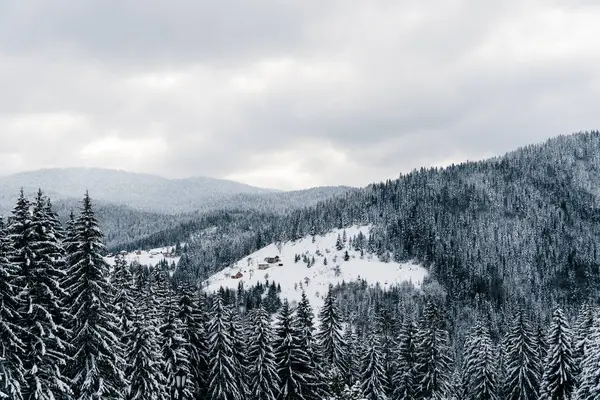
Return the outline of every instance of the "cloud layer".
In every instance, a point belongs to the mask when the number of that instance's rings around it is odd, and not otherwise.
[[[292,188],[335,184],[360,185],[392,177],[415,168],[481,158],[560,134],[600,127],[598,108],[600,93],[600,7],[596,1],[522,0],[341,1],[235,0],[145,0],[29,0],[5,0],[0,6],[0,174],[47,167],[86,166],[117,168],[172,177],[209,176],[234,179],[263,187]]]

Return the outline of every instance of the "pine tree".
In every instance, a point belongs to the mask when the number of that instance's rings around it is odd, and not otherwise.
[[[148,320],[145,316],[151,314],[148,306],[152,303],[146,299],[151,294],[144,294],[142,299],[138,302],[137,312],[139,313],[131,320],[131,336],[127,343],[127,374],[130,378],[130,384],[126,398],[128,400],[158,400],[164,398],[167,392],[164,386],[160,381],[162,370],[161,356],[157,338],[158,333],[153,320]]]
[[[253,334],[250,341],[249,358],[252,362],[250,365],[249,375],[250,389],[250,400],[276,400],[279,388],[279,380],[273,347],[274,342],[270,316],[262,305],[252,312]]]
[[[379,337],[375,334],[371,339],[363,358],[362,385],[362,392],[367,400],[383,400],[387,399],[388,385],[386,372],[384,366],[384,356]]]
[[[312,308],[305,292],[302,292],[301,299],[296,310],[295,321],[298,329],[299,337],[299,344],[300,348],[304,349],[310,362],[306,367],[305,374],[307,382],[305,393],[306,399],[320,399],[326,397],[327,391],[327,376],[337,371],[330,371],[327,375],[324,370],[325,366],[321,359],[321,355],[314,336],[314,316]]]
[[[108,279],[109,267],[101,255],[105,248],[103,242],[103,236],[94,213],[90,196],[86,193],[82,205],[80,214],[74,223],[74,238],[75,242],[71,244],[72,252],[69,257],[69,266],[66,282],[70,298],[68,302],[72,314],[75,318],[72,345],[74,349],[69,368],[74,390],[74,400],[110,399],[120,399],[127,383],[123,373],[124,365],[123,350],[119,341],[121,335],[114,305],[114,289]]]
[[[416,398],[418,386],[416,379],[416,340],[417,328],[414,322],[410,321],[406,321],[401,328],[398,340],[398,348],[396,352],[396,371],[393,377],[393,399],[398,400],[411,400]]]
[[[116,307],[116,312],[118,320],[118,324],[121,334],[121,342],[126,349],[128,345],[128,342],[131,338],[133,321],[135,317],[135,306],[134,295],[135,289],[133,276],[125,259],[121,256],[116,256],[112,279],[115,292],[114,302]]]
[[[306,394],[310,393],[310,376],[306,376],[311,362],[305,348],[301,348],[300,335],[298,325],[289,307],[289,302],[285,299],[279,313],[275,333],[275,357],[280,384],[277,400],[309,400]]]
[[[597,367],[600,365],[600,318],[597,310],[594,310],[594,319],[593,324],[590,330],[590,337],[585,343],[583,360],[581,364],[581,370],[579,378],[579,386],[574,397],[578,400],[591,400],[600,398],[600,368]]]
[[[11,228],[12,245],[15,251],[16,264],[18,268],[15,281],[18,289],[19,314],[18,323],[23,333],[22,338],[24,345],[22,359],[25,370],[25,385],[23,389],[24,399],[52,399],[69,395],[70,391],[69,382],[63,374],[66,359],[68,330],[63,325],[68,318],[63,302],[67,294],[62,288],[60,283],[64,277],[64,272],[60,267],[63,257],[62,249],[55,232],[53,223],[47,213],[47,201],[40,190],[31,211],[18,209],[24,203],[23,198],[19,200]]]
[[[319,314],[320,326],[319,331],[316,338],[319,344],[320,351],[323,356],[325,361],[329,366],[337,369],[342,376],[346,376],[348,367],[345,362],[345,357],[346,343],[344,343],[341,313],[337,306],[335,296],[333,292],[333,287],[330,285],[324,304]]]
[[[397,328],[397,323],[395,317],[392,312],[385,307],[378,307],[376,312],[375,321],[376,326],[375,331],[379,336],[381,340],[381,345],[383,349],[385,357],[383,364],[385,369],[388,382],[392,382],[395,372],[395,367],[394,352],[397,346],[395,340],[398,334]],[[392,395],[391,391],[388,396]]]
[[[69,219],[66,224],[64,231],[64,235],[63,246],[65,250],[67,257],[67,264],[69,264],[68,257],[72,254],[74,254],[77,248],[77,243],[75,225],[76,220],[75,213],[71,210],[69,215]]]
[[[589,302],[585,302],[582,306],[576,322],[574,336],[574,341],[573,345],[574,349],[574,363],[576,370],[576,376],[579,376],[581,372],[581,365],[583,362],[585,354],[585,349],[589,342],[594,324],[594,315],[595,317],[594,307]]]
[[[182,323],[182,333],[189,357],[189,361],[192,385],[194,394],[191,398],[205,398],[208,374],[208,362],[207,355],[208,351],[207,334],[206,329],[207,327],[204,298],[193,293],[191,287],[183,286],[182,293],[179,302],[179,318]]]
[[[9,261],[8,256],[13,251],[9,242],[3,220],[0,217],[0,398],[8,398],[18,400],[23,400],[21,389],[24,382],[24,374],[23,365],[20,355],[22,355],[24,350],[24,344],[20,338],[25,335],[14,322],[18,319],[17,308],[17,302],[15,301],[16,291],[12,283],[15,277],[16,272],[12,265]]]
[[[338,251],[342,251],[340,250],[344,249],[344,242],[343,242],[340,234],[339,233],[336,242],[336,250]]]
[[[229,311],[225,308],[222,297],[217,295],[214,299],[209,326],[209,362],[210,370],[208,382],[208,399],[213,400],[240,400],[244,398],[244,393],[240,390],[239,383],[234,379],[239,376],[239,371],[236,371],[236,360],[233,354],[233,341],[229,333],[228,318]]]
[[[439,309],[435,304],[429,303],[426,307],[417,334],[417,372],[420,396],[423,398],[442,399],[446,396],[449,390],[451,365],[452,361],[449,355],[448,334],[444,328],[443,318]]]
[[[569,325],[561,309],[557,308],[554,312],[552,322],[548,339],[549,343],[549,350],[544,365],[544,370],[540,392],[542,400],[570,400],[575,386],[575,370],[572,347],[572,337]]]
[[[506,380],[505,380],[507,400],[536,400],[538,397],[539,383],[540,379],[539,372],[539,354],[536,345],[534,333],[523,311],[519,310],[514,318],[514,322],[506,338]]]
[[[347,368],[346,385],[353,386],[356,382],[360,381],[362,370],[361,357],[357,335],[350,324],[344,332],[344,341],[346,344],[346,349],[345,364],[349,367]]]
[[[230,336],[232,339],[232,352],[235,363],[235,370],[237,374],[234,378],[239,384],[243,398],[247,397],[249,392],[249,388],[247,384],[248,380],[247,365],[247,347],[245,330],[239,314],[235,310],[231,310],[228,314],[227,323]]]
[[[189,375],[189,358],[182,334],[182,328],[179,320],[177,317],[177,300],[172,290],[169,290],[167,295],[167,302],[162,320],[162,324],[159,329],[162,359],[163,363],[164,386],[170,390],[174,390],[175,386],[175,375],[181,370],[185,371],[186,375]],[[189,397],[189,388],[184,388],[187,397]]]
[[[536,337],[536,341],[535,343],[539,361],[538,366],[538,375],[540,378],[540,382],[541,384],[541,379],[544,372],[544,362],[547,356],[548,347],[546,334],[540,324],[537,328]]]
[[[488,329],[479,322],[471,332],[465,344],[465,362],[463,386],[468,399],[481,400],[494,400],[499,399],[498,390],[496,364],[496,353]]]

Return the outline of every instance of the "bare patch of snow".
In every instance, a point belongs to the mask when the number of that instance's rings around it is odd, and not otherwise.
[[[168,246],[166,247],[158,248],[147,251],[140,251],[142,250],[124,253],[123,255],[127,263],[138,263],[142,265],[154,267],[163,260],[167,261],[169,265],[173,263],[177,264],[180,260],[180,256],[173,256],[173,252],[174,246]],[[115,256],[111,255],[104,258],[109,265],[114,266],[115,262]]]
[[[336,229],[322,236],[318,235],[314,237],[308,236],[299,240],[279,244],[274,243],[259,250],[207,279],[203,284],[203,288],[209,292],[217,291],[220,287],[236,289],[241,280],[247,288],[267,279],[281,285],[281,298],[287,298],[291,303],[300,301],[302,290],[305,291],[313,307],[319,309],[327,292],[329,284],[335,284],[363,279],[370,285],[379,284],[383,289],[406,282],[410,282],[419,288],[428,272],[424,267],[413,262],[401,263],[380,261],[375,255],[366,253],[361,257],[360,251],[355,251],[346,241],[344,250],[336,250],[337,235],[343,236],[344,229]],[[348,240],[361,232],[368,238],[370,226],[356,226],[345,229]],[[315,262],[309,269],[302,259],[303,254],[311,261],[314,256]],[[277,257],[281,258],[279,262],[269,263],[264,259]],[[344,261],[345,251],[348,251],[349,261]],[[302,258],[296,263],[296,254]],[[327,258],[327,265],[323,262]]]

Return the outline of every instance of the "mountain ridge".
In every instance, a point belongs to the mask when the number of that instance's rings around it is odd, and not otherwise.
[[[0,177],[0,211],[5,213],[11,209],[21,188],[30,196],[40,188],[56,201],[80,199],[87,189],[94,199],[103,203],[126,206],[140,211],[175,215],[185,213],[210,211],[223,208],[242,208],[248,203],[256,204],[268,200],[270,195],[276,198],[301,196],[302,191],[285,192],[272,189],[260,188],[229,180],[205,177],[194,177],[178,179],[171,179],[154,175],[116,170],[96,168],[54,168],[24,172]],[[351,189],[346,187],[324,187],[309,189],[304,192],[307,196],[312,192],[324,197]]]

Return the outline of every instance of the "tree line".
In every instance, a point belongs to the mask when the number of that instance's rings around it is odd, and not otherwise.
[[[315,322],[314,312],[306,296],[295,306],[284,300],[269,309],[258,299],[250,310],[240,304],[245,292],[206,294],[193,285],[176,284],[167,269],[128,265],[120,258],[112,269],[102,257],[105,249],[89,195],[85,196],[79,211],[63,229],[48,200],[41,192],[30,202],[22,193],[7,223],[0,226],[0,392],[3,397],[20,400],[167,399],[173,391],[175,374],[182,370],[190,377],[185,392],[187,398],[216,400],[427,399],[567,399],[592,400],[600,397],[600,318],[594,306],[585,305],[573,326],[560,308],[555,309],[546,333],[533,329],[525,310],[517,310],[499,341],[490,331],[488,319],[482,318],[470,330],[463,344],[450,343],[450,324],[442,302],[429,300],[416,319],[407,315],[395,329],[389,329],[389,317],[360,328],[340,310],[344,299],[336,299],[336,290],[330,288]],[[461,358],[453,357],[452,347],[462,347]]]
[[[215,234],[202,237],[179,237],[188,244],[177,275],[203,280],[268,243],[293,240],[353,225],[372,225],[371,244],[367,250],[384,260],[404,261],[416,260],[429,269],[430,273],[447,291],[449,303],[473,303],[478,297],[490,301],[496,309],[524,303],[551,315],[553,303],[577,308],[587,299],[596,295],[600,279],[600,209],[598,184],[600,133],[593,131],[558,137],[541,144],[524,147],[501,157],[442,168],[420,168],[396,179],[374,184],[281,216],[276,216],[223,212],[223,223]],[[225,214],[232,220],[226,223]]]

